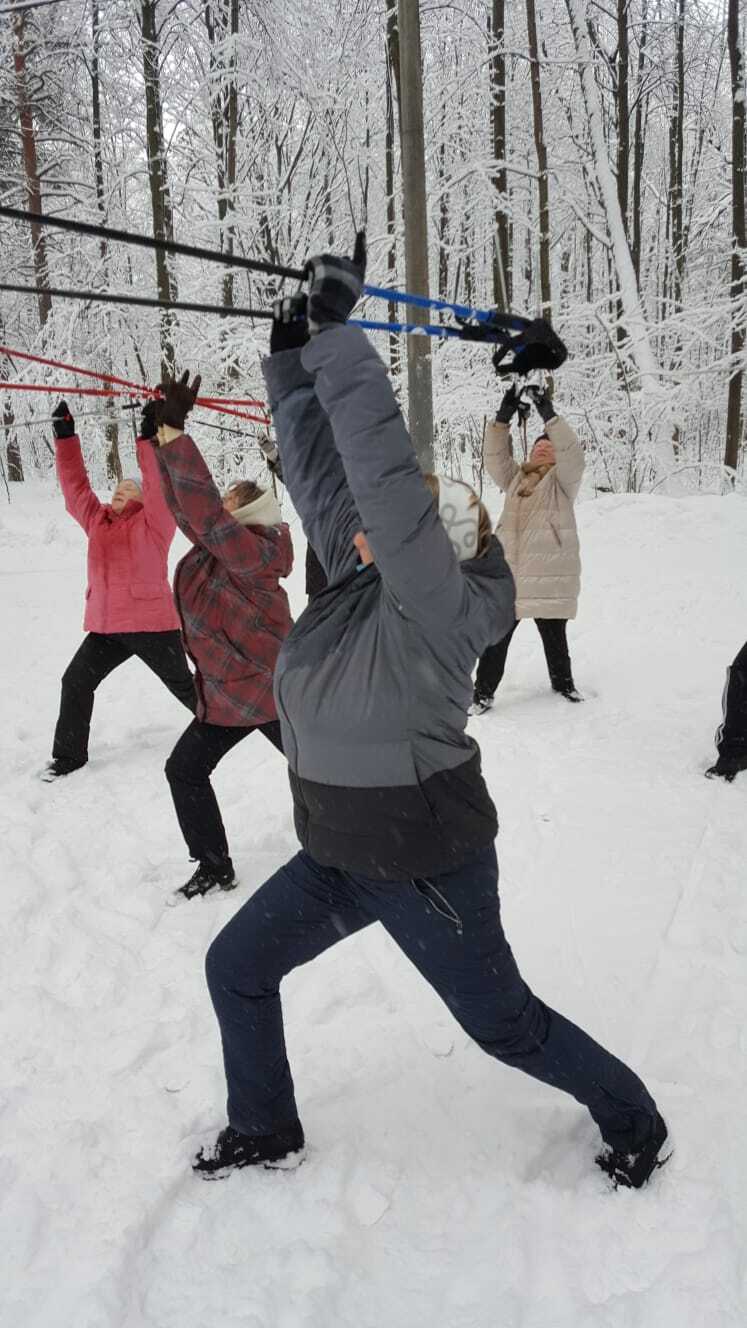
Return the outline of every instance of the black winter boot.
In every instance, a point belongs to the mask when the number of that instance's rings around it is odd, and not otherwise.
[[[722,754],[718,758],[715,764],[705,772],[707,778],[721,778],[728,782],[732,782],[740,771],[747,769],[747,754],[734,756],[729,756]]]
[[[187,883],[178,889],[175,893],[189,899],[199,896],[203,896],[211,890],[217,888],[226,891],[232,890],[238,883],[230,857],[220,863],[201,862]]]
[[[664,1158],[659,1158],[659,1153],[667,1138],[668,1132],[663,1118],[657,1113],[651,1137],[648,1143],[635,1153],[622,1153],[617,1150],[609,1148],[595,1158],[596,1163],[612,1180],[615,1187],[641,1188],[648,1180],[655,1170],[665,1165],[671,1156],[671,1149]]]
[[[478,716],[484,714],[492,707],[494,699],[493,695],[480,692],[475,688],[473,697],[473,701],[469,709],[470,716]]]
[[[204,1179],[221,1179],[228,1175],[232,1169],[260,1165],[268,1169],[294,1169],[304,1160],[304,1134],[300,1122],[274,1134],[254,1136],[242,1134],[229,1125],[221,1131],[214,1145],[206,1150],[201,1148],[193,1164],[193,1170],[201,1174]]]
[[[83,767],[88,761],[80,761],[76,762],[62,758],[53,758],[46,766],[42,772],[40,777],[43,782],[52,782],[58,778],[69,774]]]
[[[572,679],[568,680],[558,681],[552,681],[552,689],[557,693],[569,701],[575,703],[582,702],[585,698],[578,692]]]

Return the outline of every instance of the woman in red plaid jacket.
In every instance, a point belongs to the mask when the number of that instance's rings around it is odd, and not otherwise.
[[[194,546],[179,564],[174,577],[174,593],[186,649],[194,664],[197,698],[196,717],[176,744],[165,766],[181,830],[197,869],[179,892],[189,898],[214,888],[231,889],[237,884],[218,805],[209,776],[222,757],[247,735],[258,729],[279,751],[283,749],[273,695],[274,670],[280,647],[292,624],[287,596],[278,579],[289,576],[293,562],[292,538],[273,494],[248,480],[237,482],[221,497],[199,450],[183,426],[199,389],[199,377],[189,387],[187,374],[167,385],[157,439],[164,496],[177,524]]]

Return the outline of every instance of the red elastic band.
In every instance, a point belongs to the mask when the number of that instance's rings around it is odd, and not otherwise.
[[[108,392],[104,390],[66,388],[60,394],[64,396],[66,390],[69,394],[88,395],[144,395],[151,398],[157,398],[161,395],[160,388],[154,389],[133,382],[114,375],[92,371],[59,361],[10,348],[0,344],[0,353],[72,372],[78,375],[94,378],[129,389],[126,393]],[[231,409],[226,403],[232,399],[205,397],[197,397],[195,404],[220,413],[224,413],[253,422],[269,425],[271,420],[266,415],[258,416]],[[17,389],[57,391],[53,388],[44,388],[21,384],[10,385],[0,382],[0,392],[5,386]],[[239,399],[233,404],[264,406],[263,402],[252,399]]]

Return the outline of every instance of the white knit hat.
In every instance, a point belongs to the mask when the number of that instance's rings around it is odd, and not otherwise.
[[[479,504],[473,491],[466,483],[441,475],[437,475],[439,487],[438,509],[440,518],[446,530],[459,562],[473,558],[477,555],[479,537]]]

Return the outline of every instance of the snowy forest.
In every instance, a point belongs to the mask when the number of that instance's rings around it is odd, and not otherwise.
[[[349,252],[357,228],[368,231],[369,279],[379,285],[550,319],[570,349],[554,390],[584,442],[594,491],[725,491],[744,482],[745,232],[744,14],[737,0],[467,0],[387,6],[386,0],[307,0],[300,6],[237,0],[50,0],[30,5],[18,0],[0,13],[0,204],[181,241],[297,267],[314,251]],[[101,291],[267,309],[283,284],[272,277],[2,219],[0,340],[6,347],[151,383],[171,364],[199,369],[212,390],[261,397],[260,355],[266,351],[266,326],[244,318],[104,305],[94,299]],[[426,360],[426,431],[439,465],[478,480],[484,422],[496,408],[497,386],[485,345],[404,337],[377,335],[403,405],[408,408],[407,354]],[[10,483],[51,472],[53,461],[43,430],[54,397],[2,389],[5,476]],[[120,477],[134,438],[126,413],[86,403],[85,453],[99,479]],[[251,426],[245,433],[209,432],[205,449],[221,473],[262,464]],[[1,355],[0,380],[53,386],[73,380],[55,369]],[[424,181],[408,164],[407,145],[423,123]],[[397,306],[366,301],[363,317],[397,319]],[[44,292],[67,288],[90,295],[72,302]]]

